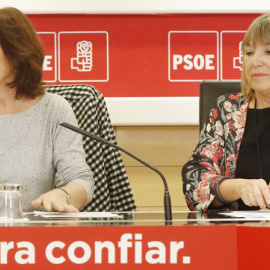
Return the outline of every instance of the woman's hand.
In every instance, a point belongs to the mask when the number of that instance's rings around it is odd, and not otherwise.
[[[63,190],[59,189],[54,189],[44,194],[43,194],[37,198],[38,199],[32,201],[32,206],[35,207],[42,207],[47,211],[52,211],[56,210],[60,212],[78,212],[78,209],[73,206],[74,205],[68,204],[67,197],[67,196]]]
[[[267,185],[266,181],[262,179],[227,179],[220,184],[219,188],[220,194],[224,200],[229,201],[237,201],[240,197],[247,206],[258,206],[262,209],[266,209],[267,206],[270,206],[270,194],[269,185]],[[217,202],[214,203],[217,205]]]
[[[248,180],[246,184],[241,187],[239,191],[240,195],[240,197],[246,205],[251,206],[258,206],[262,209],[266,209],[268,205],[269,207],[270,205],[270,194],[269,187],[265,181],[265,180],[261,179],[258,179],[254,180]]]

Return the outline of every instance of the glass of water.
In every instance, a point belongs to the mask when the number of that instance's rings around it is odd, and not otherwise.
[[[17,184],[0,184],[0,219],[8,220],[21,219],[23,218],[22,196],[21,191],[21,185]]]

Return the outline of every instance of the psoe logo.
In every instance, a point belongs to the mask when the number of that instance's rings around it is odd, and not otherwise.
[[[56,82],[57,80],[57,52],[56,48],[57,46],[56,33],[54,32],[38,32],[38,34],[42,42],[44,49],[45,53],[43,65],[43,81],[48,82]]]
[[[168,78],[170,82],[187,81],[199,81],[208,79],[217,80],[219,76],[219,40],[217,31],[170,31],[168,34],[168,61],[169,59],[168,68]]]
[[[58,33],[58,58],[59,82],[105,82],[109,80],[109,33],[105,31],[77,31],[67,32],[63,31]]]
[[[242,71],[243,59],[242,45],[242,41],[240,41],[238,46],[239,50],[239,54],[238,56],[233,58],[233,68],[236,69],[240,69],[238,70]]]
[[[221,58],[221,63],[220,74],[221,80],[240,80],[241,78],[243,61],[242,42],[245,35],[246,31],[238,30],[240,31],[222,31],[220,36],[221,44],[221,55],[220,60]]]
[[[92,70],[93,61],[92,52],[92,43],[89,41],[80,41],[82,42],[78,42],[76,46],[76,54],[77,54],[75,58],[71,58],[71,67],[72,69],[76,69],[81,72],[87,72]]]

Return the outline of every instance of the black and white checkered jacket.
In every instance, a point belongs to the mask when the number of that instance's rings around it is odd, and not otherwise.
[[[82,211],[131,211],[136,210],[136,206],[121,155],[118,150],[84,136],[83,139],[83,144],[86,154],[86,160],[94,175],[95,181],[95,187],[93,199],[89,204],[84,207]],[[71,104],[77,119],[79,127],[84,130],[92,133],[106,140],[116,144],[116,139],[112,125],[109,116],[103,95],[94,87],[90,85],[52,85],[47,88],[47,92],[55,93],[65,98]]]

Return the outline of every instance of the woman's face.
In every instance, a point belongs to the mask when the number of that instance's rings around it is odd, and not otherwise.
[[[0,48],[0,85],[2,85],[12,81],[14,76],[14,73],[8,60],[3,51],[1,45]]]
[[[249,45],[244,48],[244,58],[243,60],[245,68],[245,75],[250,86],[256,91],[261,91],[263,92],[268,91],[270,95],[270,43],[263,45],[258,42],[254,45]]]

